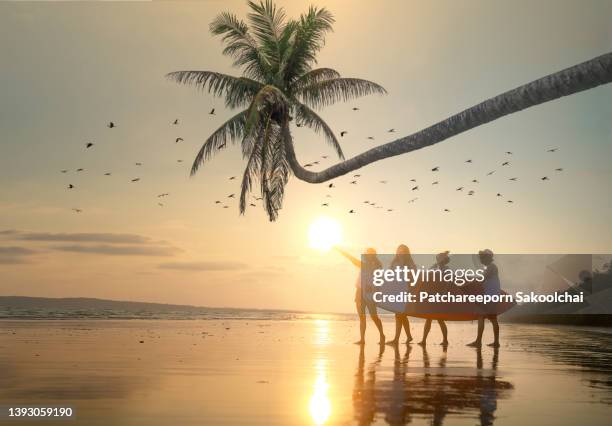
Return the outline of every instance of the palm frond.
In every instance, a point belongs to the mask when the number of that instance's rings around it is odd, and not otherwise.
[[[340,78],[341,76],[339,72],[333,69],[329,68],[318,68],[309,71],[296,79],[291,85],[291,91],[297,91],[308,86],[319,82],[325,80]]]
[[[195,158],[191,170],[191,176],[195,175],[201,165],[207,160],[216,152],[226,147],[228,142],[233,142],[244,137],[245,133],[246,119],[247,111],[243,110],[231,118],[219,127],[216,131],[211,134],[202,146]]]
[[[324,46],[326,33],[332,31],[332,26],[335,21],[332,14],[327,9],[323,8],[319,9],[315,7],[311,6],[306,14],[301,15],[295,35],[294,44],[291,55],[288,61],[287,69],[290,70],[285,77],[287,82],[290,82],[309,71],[316,62],[316,55],[320,49]]]
[[[344,160],[344,155],[341,147],[334,133],[325,121],[316,113],[305,105],[298,103],[296,107],[296,120],[306,126],[318,133],[322,131],[325,136],[326,141],[334,148],[339,158]]]
[[[172,72],[166,75],[167,78],[181,84],[192,85],[201,90],[205,90],[217,97],[224,97],[226,105],[229,108],[244,107],[263,86],[260,82],[244,77],[237,77],[225,74],[210,71],[196,70],[188,70],[186,71],[178,71]]]
[[[250,141],[243,141],[243,146],[250,145],[251,149],[248,156],[248,160],[244,171],[241,186],[241,192],[239,208],[240,214],[244,214],[246,210],[247,196],[251,191],[253,184],[253,179],[255,179],[257,174],[260,169],[263,144],[263,138],[254,137],[250,135],[246,135],[244,139],[250,139]]]
[[[222,53],[234,58],[234,66],[244,66],[246,75],[260,81],[266,81],[270,75],[270,65],[269,60],[259,48],[257,41],[250,35],[248,26],[244,21],[240,20],[233,13],[225,12],[217,16],[210,24],[210,30],[213,35],[218,35],[222,36],[222,41],[227,44]]]
[[[279,41],[284,28],[285,18],[285,13],[282,7],[277,8],[272,0],[268,0],[257,3],[249,0],[248,5],[253,12],[248,14],[250,26],[259,45],[259,47],[277,68],[281,58],[279,46]]]
[[[382,86],[367,80],[352,78],[335,78],[333,79],[323,80],[304,87],[298,90],[295,94],[297,97],[301,98],[304,103],[314,108],[318,108],[330,105],[340,101],[347,101],[355,98],[372,94],[387,94],[386,90]]]

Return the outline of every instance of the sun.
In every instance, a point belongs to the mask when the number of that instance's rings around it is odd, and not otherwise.
[[[323,251],[327,251],[342,241],[342,232],[341,225],[335,220],[329,217],[321,216],[314,221],[310,226],[309,231],[309,247]]]

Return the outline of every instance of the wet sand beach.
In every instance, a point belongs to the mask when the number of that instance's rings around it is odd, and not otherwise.
[[[0,321],[0,406],[72,406],[77,418],[69,422],[3,420],[2,424],[140,425],[277,424],[346,424],[559,425],[607,425],[612,411],[612,334],[606,329],[501,324],[502,346],[498,351],[488,347],[478,350],[464,346],[473,339],[477,328],[474,323],[448,323],[450,344],[446,350],[439,346],[439,331],[434,323],[427,350],[415,344],[379,347],[374,329],[369,328],[365,349],[352,344],[358,336],[358,322],[325,318],[297,320],[185,320],[181,321],[113,320]],[[412,332],[417,340],[421,335],[422,322],[412,320]],[[385,330],[391,334],[392,320],[385,318]],[[491,329],[485,329],[485,343],[491,340]]]

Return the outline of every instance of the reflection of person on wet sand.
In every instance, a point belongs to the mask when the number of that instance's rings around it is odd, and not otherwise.
[[[355,377],[355,382],[352,395],[355,417],[358,425],[368,425],[373,423],[377,411],[376,384],[376,371],[382,360],[382,356],[386,347],[381,344],[378,356],[368,369],[366,380],[365,363],[365,347],[361,344],[359,355],[357,370]]]
[[[384,414],[384,422],[393,425],[401,425],[410,423],[417,418],[433,425],[453,424],[458,415],[464,419],[468,415],[478,419],[482,426],[491,426],[495,419],[498,401],[507,398],[514,386],[509,382],[497,379],[498,348],[494,349],[491,368],[483,368],[483,359],[481,349],[476,350],[476,364],[473,374],[466,374],[465,370],[457,374],[453,368],[447,369],[447,351],[444,347],[439,359],[429,356],[426,346],[422,348],[422,369],[417,366],[411,366],[412,356],[409,345],[402,359],[398,346],[394,347],[395,352],[392,376],[390,378],[381,362],[382,348],[378,355],[366,368],[363,345],[360,352],[353,392],[354,419],[358,425],[367,425],[381,422],[380,414]]]
[[[410,269],[416,270],[416,266],[412,258],[409,248],[406,245],[402,244],[397,248],[396,254],[390,265],[390,269],[394,269],[397,267],[401,268],[406,267]],[[395,334],[393,339],[386,344],[391,345],[396,345],[399,343],[399,339],[401,335],[402,327],[404,328],[407,337],[406,344],[413,340],[410,329],[410,325],[408,317],[405,313],[401,313],[395,312]]]
[[[478,255],[481,263],[486,267],[484,275],[483,290],[484,294],[493,296],[501,294],[501,289],[498,269],[493,260],[494,255],[491,250],[488,249],[479,251]],[[499,328],[496,311],[496,303],[484,305],[485,314],[478,319],[478,326],[477,337],[475,341],[466,346],[479,347],[482,345],[482,337],[484,329],[484,324],[485,318],[489,320],[493,327],[494,337],[494,341],[487,346],[499,347]],[[488,310],[489,314],[486,313]]]
[[[372,297],[373,291],[372,276],[374,270],[382,268],[382,264],[377,257],[375,249],[367,247],[363,262],[338,247],[333,248],[361,270],[360,271],[356,283],[355,301],[360,323],[360,339],[356,344],[365,344],[366,318],[366,307],[372,320],[378,329],[380,337],[379,341],[380,345],[385,343],[385,338],[381,321],[377,314],[377,307]],[[362,275],[368,278],[367,282],[362,283]]]
[[[495,418],[494,414],[497,409],[498,389],[498,384],[496,381],[496,373],[499,356],[499,348],[495,346],[491,368],[492,374],[487,377],[480,374],[483,368],[483,362],[481,349],[480,346],[477,350],[477,367],[479,371],[478,377],[479,381],[479,387],[482,387],[480,402],[480,413],[479,417],[481,426],[492,426],[494,422]],[[512,389],[512,384],[501,389]]]
[[[442,252],[444,253],[439,253],[436,257],[436,263],[431,269],[438,269],[443,272],[448,269],[449,269],[448,264],[450,262],[449,251]],[[427,338],[431,328],[432,319],[426,319],[424,326],[422,341],[418,344],[424,346],[426,345]],[[437,320],[441,330],[443,336],[443,340],[440,345],[446,346],[448,345],[447,332],[447,328],[444,320]]]
[[[409,356],[412,348],[408,345],[403,357],[401,357],[399,348],[396,344],[394,347],[394,361],[393,376],[390,388],[390,395],[388,399],[388,405],[386,400],[383,401],[385,406],[384,410],[385,414],[385,421],[391,425],[403,425],[411,422],[409,406],[405,403],[409,396],[409,390],[406,385],[406,374],[408,367]]]

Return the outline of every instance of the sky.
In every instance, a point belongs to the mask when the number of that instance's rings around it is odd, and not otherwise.
[[[351,175],[336,179],[334,189],[290,179],[279,219],[271,224],[261,207],[250,208],[243,217],[229,194],[238,193],[244,162],[237,146],[226,150],[207,163],[195,177],[189,177],[190,164],[204,139],[232,114],[219,99],[163,78],[174,70],[198,69],[240,74],[221,53],[222,43],[208,32],[208,25],[218,13],[229,10],[244,18],[247,12],[246,1],[191,2],[0,2],[0,248],[0,295],[59,297],[90,297],[213,306],[291,309],[324,312],[352,312],[356,268],[337,255],[308,248],[308,225],[324,214],[342,224],[343,246],[357,256],[366,245],[390,254],[402,242],[415,253],[471,253],[487,247],[498,253],[612,253],[611,227],[612,87],[601,87],[514,114],[431,147],[363,167],[357,185],[350,185]],[[328,8],[337,20],[319,57],[319,66],[335,68],[344,76],[366,78],[385,86],[389,95],[367,97],[318,111],[336,133],[349,132],[340,140],[347,157],[419,130],[499,93],[612,50],[612,5],[609,1],[470,2],[432,1],[347,2],[339,1],[278,1],[295,18],[312,4]],[[304,128],[292,129],[300,162],[321,161],[320,167],[333,164],[333,152],[321,137]],[[385,208],[375,209],[362,203],[367,199]],[[228,201],[229,209],[222,209],[214,200]],[[169,193],[158,206],[160,193]],[[412,192],[414,178],[420,189]],[[117,128],[105,127],[112,120]]]

